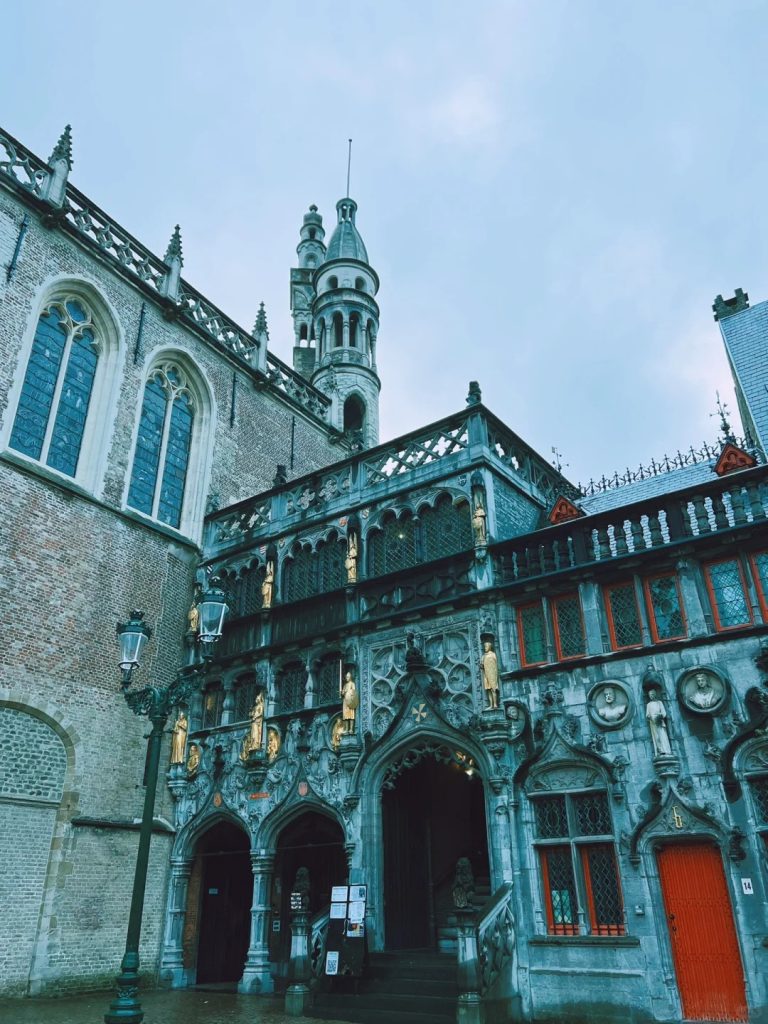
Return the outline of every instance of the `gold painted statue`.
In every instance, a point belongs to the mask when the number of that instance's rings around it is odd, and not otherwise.
[[[256,697],[254,704],[249,714],[250,722],[250,727],[242,742],[241,759],[246,761],[251,753],[262,750],[265,702],[263,691],[260,691]]]
[[[498,661],[491,640],[486,640],[483,644],[484,653],[481,658],[483,684],[488,700],[488,709],[499,708],[499,678]]]
[[[347,555],[345,561],[345,566],[347,573],[347,583],[352,584],[357,582],[358,562],[358,541],[356,532],[352,531],[348,536],[347,549]]]
[[[262,601],[262,607],[268,609],[272,607],[274,592],[275,570],[274,561],[270,558],[267,562],[265,576],[261,587]]]
[[[197,604],[193,603],[190,607],[188,613],[188,632],[198,633],[200,613]]]
[[[184,764],[185,758],[185,752],[188,729],[188,719],[185,713],[181,711],[178,716],[172,730],[172,735],[170,761],[170,765],[180,765]]]
[[[333,720],[331,728],[331,745],[334,751],[338,751],[340,747],[341,737],[345,732],[346,728],[344,720],[341,716],[336,716]]]
[[[276,760],[279,754],[281,747],[281,737],[277,728],[269,727],[267,731],[267,756],[270,764]]]
[[[355,728],[356,712],[359,706],[359,698],[356,685],[352,674],[349,670],[345,676],[341,691],[342,701],[342,717],[345,734],[354,734]]]
[[[194,776],[197,772],[200,764],[201,756],[200,746],[194,742],[190,744],[189,752],[186,764],[187,771],[190,776]]]
[[[476,546],[485,546],[487,542],[486,512],[483,504],[482,497],[479,494],[476,498],[475,507],[472,516],[472,524],[474,535],[474,542]]]

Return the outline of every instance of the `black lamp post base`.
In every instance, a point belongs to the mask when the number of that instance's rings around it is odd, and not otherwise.
[[[121,965],[121,973],[117,979],[117,994],[104,1017],[105,1024],[141,1024],[144,1018],[144,1012],[138,998],[138,957],[134,954],[126,954]]]

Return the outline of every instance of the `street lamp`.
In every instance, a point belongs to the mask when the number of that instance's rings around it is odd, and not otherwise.
[[[127,704],[135,713],[149,718],[152,728],[148,741],[145,795],[125,949],[117,981],[117,994],[104,1017],[105,1024],[141,1024],[145,1015],[138,998],[139,946],[163,730],[172,709],[186,703],[198,684],[198,666],[186,666],[168,687],[147,686],[139,690],[130,689],[134,669],[138,667],[142,651],[151,634],[151,629],[144,621],[142,612],[134,610],[126,623],[118,623],[117,628],[121,656],[119,664],[122,674],[122,689]],[[220,637],[227,608],[224,592],[216,586],[204,593],[200,605],[200,639],[203,658],[211,657],[213,645]]]

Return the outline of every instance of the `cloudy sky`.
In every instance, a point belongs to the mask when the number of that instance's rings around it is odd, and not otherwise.
[[[484,402],[549,459],[555,445],[571,479],[584,480],[716,437],[715,390],[735,404],[720,337],[710,309],[714,295],[744,287],[754,303],[768,298],[768,133],[764,130],[768,93],[768,2],[661,0],[357,1],[137,0],[122,5],[94,0],[15,2],[5,8],[0,84],[3,127],[45,157],[65,123],[74,125],[74,183],[160,255],[177,220],[182,225],[186,278],[247,328],[265,300],[274,352],[290,362],[292,341],[288,281],[303,212],[314,201],[331,228],[345,186],[346,139],[354,138],[351,194],[359,201],[358,224],[381,280],[382,439],[463,408],[469,379],[480,380]]]

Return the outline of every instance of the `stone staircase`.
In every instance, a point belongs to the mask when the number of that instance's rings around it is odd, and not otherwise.
[[[457,952],[457,940],[458,932],[456,915],[451,904],[436,907],[438,948],[441,953],[449,954],[455,959]],[[473,904],[476,911],[481,910],[489,900],[491,895],[490,881],[489,877],[478,877],[475,881],[475,890]]]
[[[313,1006],[308,1015],[317,1018],[355,1022],[359,1024],[455,1024],[458,992],[456,978],[457,965],[455,955],[419,950],[371,954],[365,977],[358,979],[326,979],[316,993]]]

